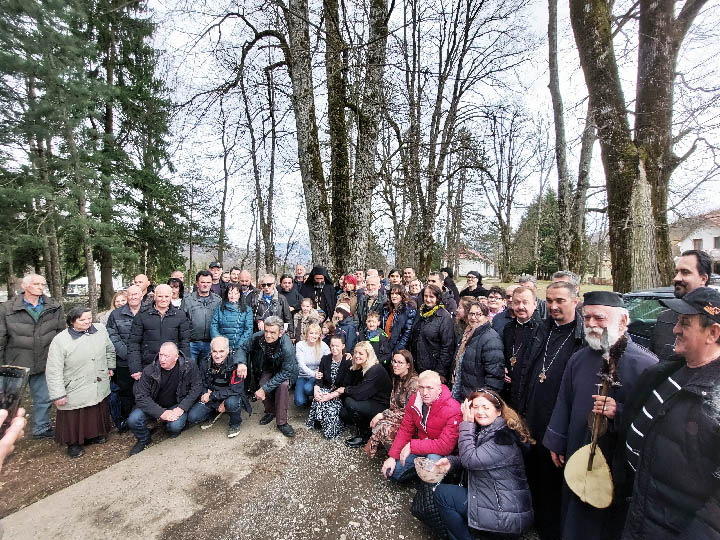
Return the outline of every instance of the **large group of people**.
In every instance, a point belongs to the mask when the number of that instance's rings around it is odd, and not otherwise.
[[[295,274],[263,275],[255,286],[249,271],[235,267],[226,273],[218,261],[196,274],[194,285],[185,285],[181,270],[154,287],[143,274],[113,300],[112,310],[95,318],[87,307],[73,308],[66,318],[60,305],[43,293],[45,278],[31,273],[23,279],[24,294],[8,301],[0,313],[0,363],[30,367],[33,438],[55,438],[73,459],[82,456],[85,445],[104,443],[113,426],[133,433],[136,441],[129,454],[136,455],[152,444],[152,423],[174,438],[195,423],[208,430],[227,414],[227,437],[239,436],[244,412],[252,412],[252,401],[263,401],[262,425],[273,424],[287,438],[296,435],[288,414],[291,399],[304,414],[307,428],[330,440],[349,430],[345,444],[379,460],[379,473],[390,482],[408,482],[429,469],[440,475],[431,497],[445,535],[452,539],[517,537],[533,527],[542,540],[613,539],[720,538],[720,292],[706,285],[711,272],[709,255],[693,249],[677,258],[673,299],[664,300],[650,351],[635,343],[628,333],[629,315],[620,294],[592,290],[579,297],[580,279],[569,270],[555,273],[540,300],[536,277],[522,274],[512,286],[484,288],[479,272],[467,272],[465,288],[460,292],[448,267],[419,278],[412,267],[391,270],[359,269],[333,280],[325,267],[296,265]],[[613,484],[612,504],[599,509],[562,474],[571,457],[591,441],[606,459]],[[51,404],[57,408],[54,432],[51,426]]]

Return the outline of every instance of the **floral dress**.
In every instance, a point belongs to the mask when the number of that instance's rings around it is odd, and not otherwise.
[[[340,416],[340,411],[342,407],[342,402],[339,398],[335,398],[328,401],[322,402],[313,400],[306,425],[312,429],[315,425],[316,421],[320,423],[323,434],[328,440],[337,437],[343,430],[344,426]],[[321,395],[329,393],[335,390],[335,383],[341,363],[341,361],[331,361],[331,378],[333,385],[329,388],[322,386],[318,386]]]
[[[374,456],[381,445],[388,451],[391,447],[397,432],[402,422],[407,404],[411,396],[417,391],[418,385],[418,377],[415,375],[408,380],[404,382],[395,378],[390,400],[390,408],[382,412],[383,417],[377,423],[373,429],[373,434],[365,447],[365,451],[370,457]]]

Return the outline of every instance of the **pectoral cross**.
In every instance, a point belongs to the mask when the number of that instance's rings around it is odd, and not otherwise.
[[[540,383],[542,383],[547,379],[545,370],[544,370],[540,373],[538,378]]]
[[[513,368],[515,364],[517,360],[517,359],[515,355],[513,355],[510,359],[511,368],[512,366]]]

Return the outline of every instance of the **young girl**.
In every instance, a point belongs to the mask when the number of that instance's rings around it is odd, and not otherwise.
[[[299,312],[294,315],[294,328],[295,330],[294,341],[298,341],[303,339],[306,333],[308,327],[312,324],[320,324],[321,317],[317,311],[312,306],[312,300],[309,298],[304,298],[301,303],[301,308]]]
[[[461,466],[467,469],[468,477],[467,488],[449,484],[440,484],[435,491],[435,500],[443,522],[451,538],[467,540],[517,537],[529,529],[533,522],[531,497],[525,474],[522,452],[523,447],[534,443],[524,422],[514,410],[507,406],[494,390],[484,388],[470,394],[461,407],[463,415],[458,442],[459,455],[440,459],[435,466],[444,472]]]
[[[299,368],[299,375],[295,387],[294,400],[296,407],[301,407],[308,403],[308,399],[313,396],[315,381],[315,374],[318,369],[322,356],[330,353],[330,349],[321,339],[321,329],[318,324],[313,323],[308,326],[305,335],[305,339],[297,343],[296,348],[296,357]]]

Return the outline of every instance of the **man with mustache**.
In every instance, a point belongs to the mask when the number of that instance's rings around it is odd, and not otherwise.
[[[550,451],[553,462],[560,469],[574,452],[591,441],[592,434],[588,422],[590,412],[604,415],[609,421],[609,430],[597,440],[606,460],[611,463],[616,452],[624,456],[624,447],[617,444],[615,425],[622,421],[623,405],[633,392],[643,372],[658,361],[655,355],[631,341],[627,333],[629,315],[619,294],[606,291],[593,291],[585,294],[583,312],[585,338],[588,346],[575,353],[569,360],[565,370],[555,406],[542,443]],[[562,494],[562,539],[611,540],[620,538],[627,508],[624,499],[606,509],[598,509],[581,501],[563,481]],[[603,348],[603,335],[606,331],[611,360],[616,367],[615,379],[620,385],[611,387],[607,398],[599,395],[598,385],[602,383],[599,373],[604,369]]]
[[[680,255],[675,264],[676,274],[673,279],[674,293],[675,298],[682,298],[690,292],[700,287],[705,287],[711,273],[712,262],[708,253],[702,250],[687,250]],[[675,337],[673,333],[673,328],[678,320],[678,314],[668,308],[660,313],[654,328],[650,348],[662,361],[668,361],[674,352]]]
[[[565,368],[570,357],[585,345],[582,319],[576,311],[578,300],[576,286],[566,282],[556,282],[549,285],[546,291],[546,304],[548,315],[533,333],[530,345],[530,353],[520,372],[514,371],[513,378],[519,377],[519,388],[517,392],[517,412],[524,416],[532,436],[537,441],[542,441],[557,398]],[[555,540],[560,537],[561,514],[559,497],[562,487],[562,472],[554,465],[549,451],[540,444],[535,444],[526,457],[526,472],[532,495],[535,518],[535,527],[541,540]]]

